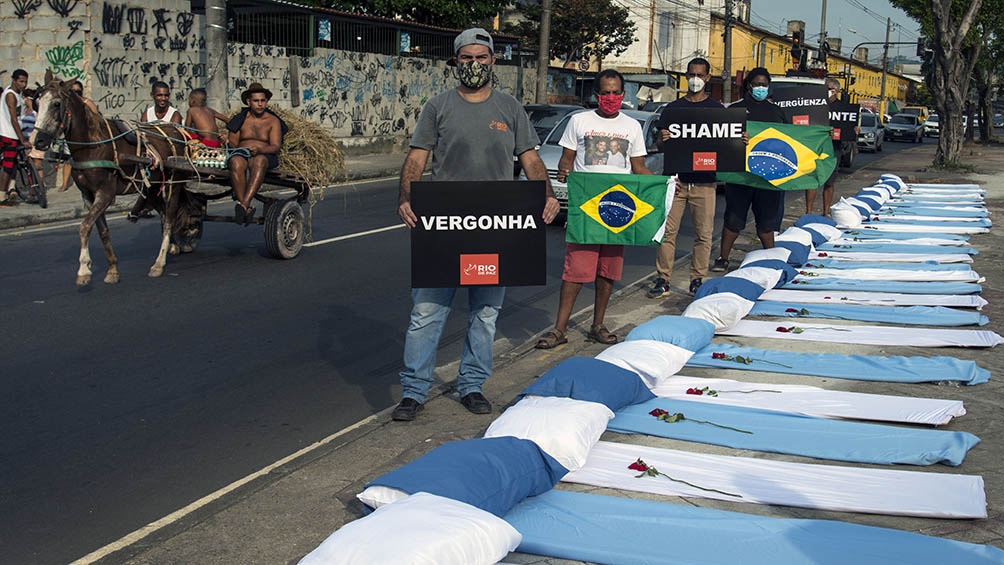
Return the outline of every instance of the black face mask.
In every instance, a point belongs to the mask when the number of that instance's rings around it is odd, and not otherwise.
[[[479,89],[490,81],[492,70],[492,66],[483,64],[475,60],[457,64],[457,75],[461,83],[468,88]]]

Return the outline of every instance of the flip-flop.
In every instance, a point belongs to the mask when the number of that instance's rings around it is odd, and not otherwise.
[[[255,206],[249,206],[245,212],[244,225],[246,226],[252,223],[254,218],[255,210]]]
[[[238,202],[235,205],[234,214],[235,222],[239,224],[246,224],[245,217],[245,210],[242,204]]]

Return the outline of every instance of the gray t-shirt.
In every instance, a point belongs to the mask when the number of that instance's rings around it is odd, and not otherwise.
[[[432,151],[431,177],[436,181],[513,180],[513,156],[534,148],[540,141],[522,105],[510,95],[494,90],[486,100],[478,103],[468,102],[461,97],[455,88],[430,99],[423,109],[410,143],[412,147]]]

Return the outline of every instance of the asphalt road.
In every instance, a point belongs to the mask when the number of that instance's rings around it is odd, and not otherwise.
[[[0,378],[4,392],[0,407],[0,554],[7,563],[56,563],[74,560],[269,464],[396,403],[403,337],[410,309],[408,236],[394,214],[397,180],[351,183],[331,192],[312,209],[313,240],[344,239],[305,248],[298,258],[284,262],[267,257],[260,228],[208,223],[200,247],[192,254],[170,258],[164,278],[145,277],[159,242],[159,223],[152,219],[133,225],[117,219],[110,223],[123,281],[115,286],[102,284],[106,264],[95,234],[90,242],[96,281],[83,289],[73,286],[78,259],[75,223],[36,231],[0,233],[0,326],[8,331]],[[545,287],[510,288],[498,326],[498,338],[518,344],[552,325],[557,306],[564,233],[559,226],[548,227],[548,281]],[[654,272],[654,250],[633,247],[627,251],[623,284],[629,284]],[[450,318],[441,345],[439,364],[458,359],[467,316],[459,312]],[[688,212],[678,243],[678,256],[690,251],[692,238]],[[588,289],[580,295],[577,309],[588,306],[593,293]],[[862,153],[853,168],[865,166],[877,157]],[[458,310],[466,311],[464,293],[458,293]],[[887,143],[886,154],[908,144]],[[717,233],[724,204],[719,197]]]

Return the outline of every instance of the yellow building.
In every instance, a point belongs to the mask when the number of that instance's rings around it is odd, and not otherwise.
[[[781,76],[794,67],[791,55],[791,39],[739,22],[734,22],[732,26],[732,100],[741,98],[741,83],[734,82],[752,68],[763,66],[773,75]],[[836,76],[850,96],[850,101],[877,111],[882,88],[882,71],[880,67],[845,56],[831,54],[827,59],[827,69],[816,71],[822,76]],[[724,66],[724,20],[719,16],[713,16],[708,49],[713,76],[721,77]],[[886,99],[897,107],[905,106],[908,93],[919,84],[903,75],[887,72],[886,77]],[[815,46],[810,46],[811,50],[807,60],[813,59],[816,53]]]

